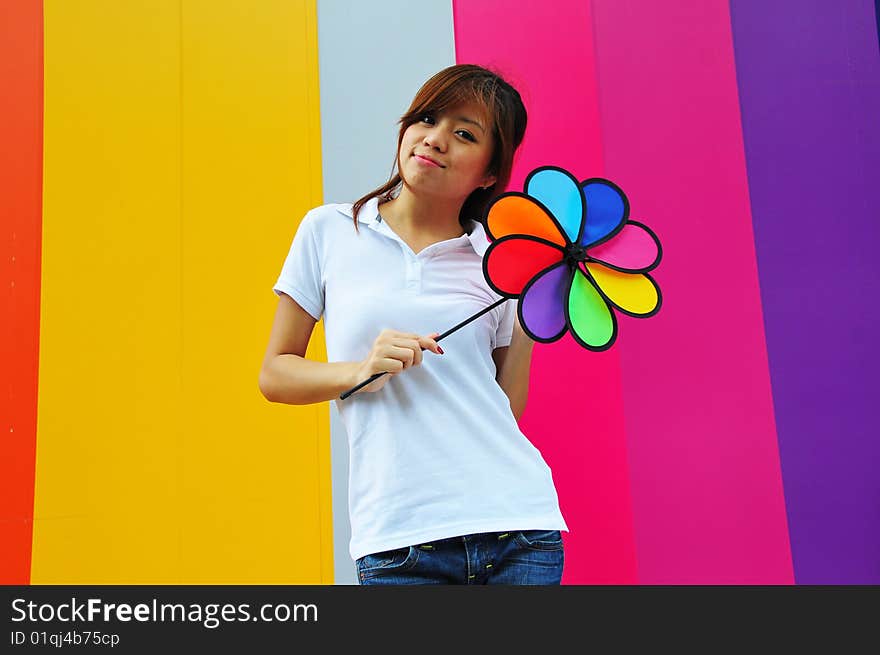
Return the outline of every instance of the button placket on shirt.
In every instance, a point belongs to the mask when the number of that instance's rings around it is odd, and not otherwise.
[[[423,265],[418,256],[404,250],[404,255],[406,259],[406,288],[414,292],[421,292],[422,268]]]
[[[431,258],[453,245],[447,243],[430,245],[417,254],[390,228],[382,221],[380,216],[376,220],[375,228],[398,243],[405,262],[405,289],[419,294],[422,289],[423,269],[425,265]]]
[[[420,253],[416,254],[404,242],[399,242],[406,261],[406,288],[416,293],[420,293],[422,289],[423,274],[425,266],[429,263],[431,259],[450,246],[447,244],[434,244],[423,249]]]
[[[392,230],[379,217],[377,221],[377,229],[384,234],[398,243],[405,262],[405,289],[418,294],[421,290],[423,261],[421,257],[422,253],[416,255],[408,245]]]

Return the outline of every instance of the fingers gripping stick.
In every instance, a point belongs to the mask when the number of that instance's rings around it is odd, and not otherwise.
[[[444,338],[448,336],[464,326],[508,300],[508,298],[503,298],[492,304],[443,333],[438,336],[434,341],[439,342]],[[339,400],[345,400],[354,393],[378,379],[387,374],[387,372],[380,372],[373,375],[340,395]],[[422,350],[426,350],[423,346]]]

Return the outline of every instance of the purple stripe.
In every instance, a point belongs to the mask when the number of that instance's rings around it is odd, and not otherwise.
[[[778,436],[796,583],[801,584],[880,584],[880,428],[877,376],[880,371],[880,268],[880,58],[872,0],[829,2],[825,0],[731,0],[731,13],[750,193]]]

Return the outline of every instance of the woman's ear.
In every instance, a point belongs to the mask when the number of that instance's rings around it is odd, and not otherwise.
[[[485,190],[494,185],[497,180],[496,176],[492,175],[488,175],[483,181],[480,187]]]

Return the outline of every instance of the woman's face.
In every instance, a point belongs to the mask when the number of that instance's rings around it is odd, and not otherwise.
[[[399,166],[408,185],[416,193],[463,202],[475,188],[492,185],[496,178],[486,172],[493,154],[494,142],[491,126],[480,107],[472,104],[462,104],[450,108],[438,114],[426,114],[405,130],[399,154]]]

